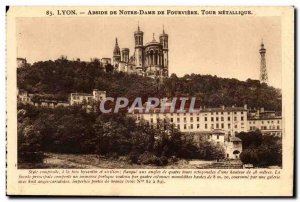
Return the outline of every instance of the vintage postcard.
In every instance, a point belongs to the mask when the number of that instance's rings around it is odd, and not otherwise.
[[[7,195],[133,196],[261,196],[293,197],[294,190],[294,7],[201,7],[194,6],[92,7],[18,7],[10,6],[7,12]]]

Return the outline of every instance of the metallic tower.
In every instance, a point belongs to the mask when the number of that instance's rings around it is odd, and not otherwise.
[[[261,56],[260,72],[260,79],[261,83],[268,83],[268,78],[266,66],[266,58],[265,60],[266,49],[264,47],[263,41],[261,44],[261,48],[260,48],[259,52]]]

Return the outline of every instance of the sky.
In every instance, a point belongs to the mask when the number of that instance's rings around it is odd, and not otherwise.
[[[169,74],[175,73],[179,76],[192,73],[199,74],[209,74],[227,78],[236,78],[240,80],[259,79],[260,67],[260,56],[259,51],[261,40],[265,43],[267,71],[269,79],[269,84],[277,88],[281,88],[281,22],[279,17],[210,17],[172,17],[146,16],[104,17],[61,18],[19,18],[17,22],[17,56],[26,58],[29,63],[46,60],[54,60],[63,55],[71,59],[79,58],[83,61],[88,61],[92,58],[112,57],[116,36],[118,40],[120,48],[130,48],[130,56],[134,51],[134,39],[133,34],[137,29],[138,23],[144,34],[144,44],[151,41],[154,35],[157,41],[164,25],[165,31],[169,36]]]

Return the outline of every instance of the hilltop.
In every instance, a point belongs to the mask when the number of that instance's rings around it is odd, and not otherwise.
[[[52,94],[60,98],[67,99],[70,93],[77,92],[90,93],[93,89],[97,89],[106,91],[108,96],[115,97],[122,96],[130,98],[141,97],[145,100],[149,96],[159,97],[190,96],[197,96],[202,106],[217,107],[221,105],[230,106],[234,105],[241,106],[245,104],[252,108],[264,107],[266,109],[281,111],[281,99],[282,95],[280,90],[255,80],[240,81],[236,79],[221,78],[216,76],[195,74],[178,77],[174,74],[171,75],[162,82],[146,77],[120,72],[114,72],[103,69],[97,59],[91,62],[73,61],[65,59],[59,59],[54,61],[39,61],[25,68],[19,68],[17,71],[17,85],[19,89],[24,89],[30,93],[47,94]]]

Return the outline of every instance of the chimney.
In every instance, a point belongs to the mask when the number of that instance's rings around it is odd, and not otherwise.
[[[244,104],[244,109],[247,110],[247,104]]]
[[[225,109],[225,105],[221,105],[222,110],[224,110]]]
[[[264,109],[263,106],[260,110],[261,113],[264,113]]]

